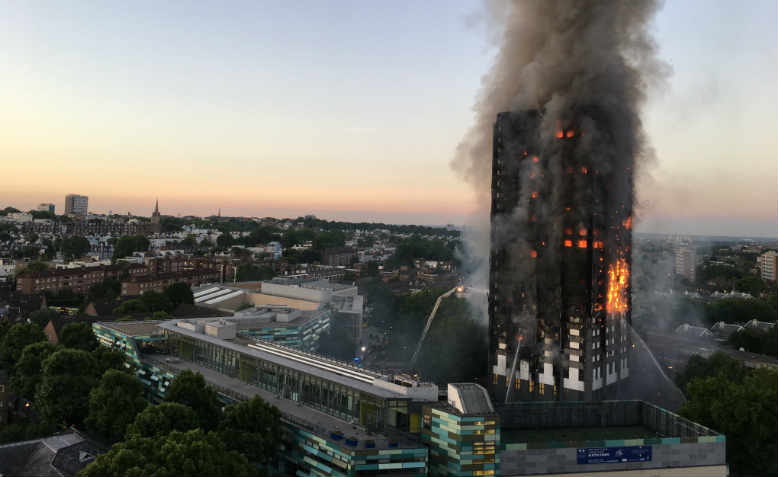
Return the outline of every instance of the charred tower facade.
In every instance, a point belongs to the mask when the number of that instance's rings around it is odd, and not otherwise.
[[[489,296],[489,376],[493,397],[502,402],[521,400],[598,400],[614,396],[629,374],[631,233],[634,159],[614,153],[620,149],[608,131],[607,117],[594,108],[579,108],[567,118],[549,118],[535,110],[500,113],[494,126],[492,179],[490,275]]]

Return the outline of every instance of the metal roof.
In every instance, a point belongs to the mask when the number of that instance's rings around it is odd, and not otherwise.
[[[408,399],[408,396],[371,384],[378,379],[387,379],[382,374],[348,365],[348,364],[266,342],[258,341],[255,347],[244,346],[178,327],[175,321],[168,321],[158,324],[161,328],[174,333],[209,343],[310,375],[318,377],[363,392],[387,399]]]

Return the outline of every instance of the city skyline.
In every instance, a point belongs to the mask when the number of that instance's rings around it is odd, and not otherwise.
[[[74,193],[90,196],[90,210],[149,215],[158,195],[165,215],[206,215],[297,216],[309,213],[328,219],[431,224],[462,223],[477,209],[473,192],[448,166],[458,142],[472,122],[472,104],[495,53],[484,17],[475,2],[383,9],[356,4],[308,5],[308,15],[299,16],[279,5],[236,4],[230,11],[203,5],[186,8],[148,4],[44,7],[25,3],[11,6],[1,23],[0,50],[9,60],[8,74],[0,78],[0,97],[7,106],[0,114],[7,136],[0,143],[6,186],[0,194],[0,203],[28,210],[49,201],[64,211],[64,195]],[[774,3],[676,2],[666,4],[655,22],[660,54],[674,70],[665,87],[655,88],[643,117],[658,162],[638,180],[637,231],[715,235],[776,236],[776,63]]]

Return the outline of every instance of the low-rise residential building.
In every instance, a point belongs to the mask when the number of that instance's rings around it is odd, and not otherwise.
[[[109,278],[119,280],[125,272],[130,278],[144,275],[148,272],[145,266],[137,264],[132,264],[125,267],[117,265],[86,267],[75,269],[49,269],[39,272],[27,271],[17,275],[16,290],[24,294],[34,294],[46,291],[55,292],[68,288],[77,293],[85,293],[93,285],[98,284]]]
[[[142,275],[138,275],[131,277],[126,281],[122,281],[121,288],[121,296],[137,296],[149,291],[161,292],[169,286],[178,283],[185,283],[190,286],[198,286],[205,283],[209,283],[218,282],[220,277],[219,271],[214,269],[197,269],[188,271]]]

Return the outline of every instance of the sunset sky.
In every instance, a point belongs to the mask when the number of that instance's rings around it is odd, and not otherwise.
[[[61,214],[67,192],[90,196],[90,211],[150,214],[157,196],[163,214],[211,215],[220,207],[223,215],[292,216],[314,213],[322,218],[432,224],[462,223],[475,206],[472,191],[448,166],[456,146],[473,120],[472,105],[495,53],[481,20],[482,5],[475,1],[378,2],[312,1],[191,2],[13,1],[3,4],[0,25],[0,205],[30,209],[41,202],[53,202]],[[639,231],[776,236],[778,225],[778,57],[775,1],[669,0],[658,16],[655,29],[661,57],[674,69],[665,89],[654,91],[643,117],[659,162],[639,182]]]

